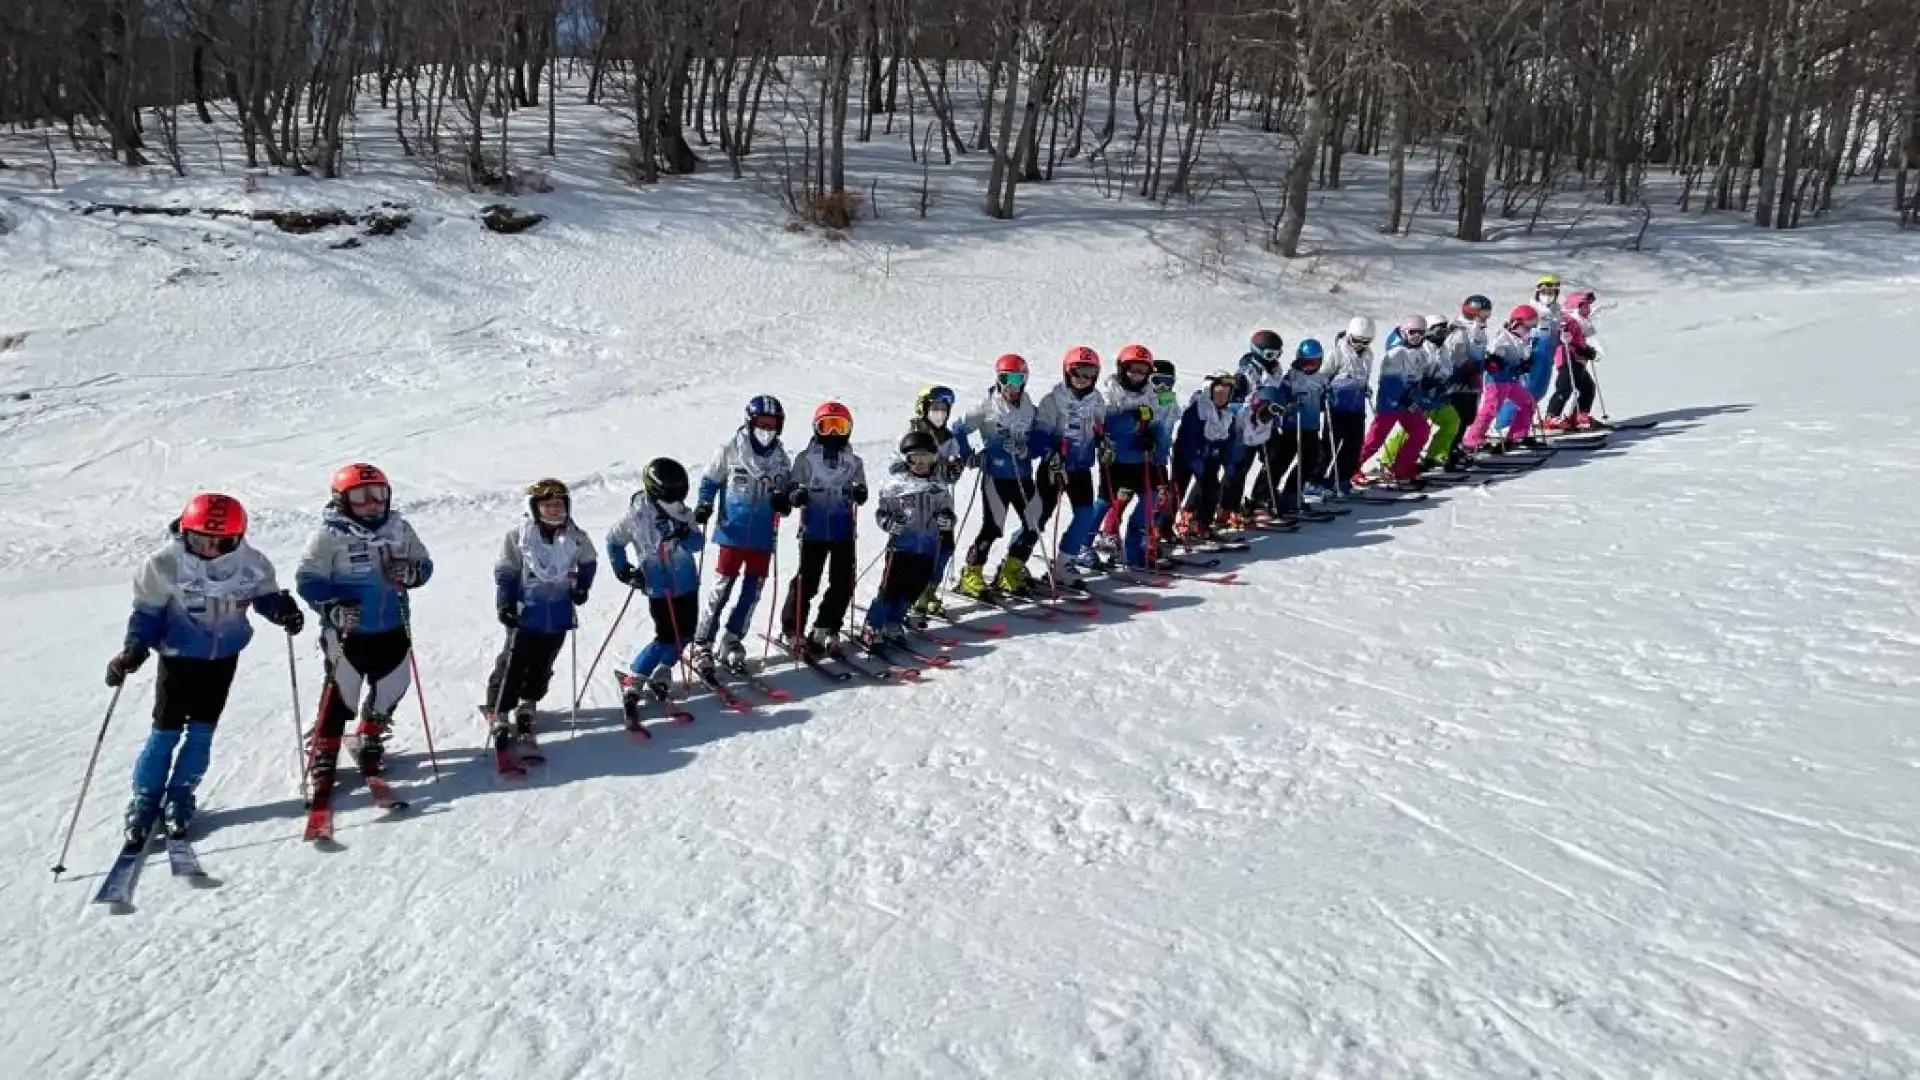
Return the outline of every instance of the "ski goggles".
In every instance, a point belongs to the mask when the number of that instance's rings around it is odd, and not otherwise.
[[[815,421],[814,426],[816,434],[823,436],[836,437],[849,437],[852,425],[850,418],[839,416],[824,416]]]
[[[536,513],[541,520],[552,523],[563,521],[568,517],[567,501],[563,498],[557,496],[539,500],[535,504]]]
[[[1157,389],[1170,389],[1174,386],[1176,379],[1176,375],[1156,374],[1149,377],[1150,384]]]
[[[909,468],[924,471],[932,469],[938,462],[940,456],[937,451],[911,451],[904,456]]]
[[[185,545],[190,552],[202,558],[210,558],[229,553],[236,550],[240,541],[240,537],[220,537],[191,531],[182,533]]]
[[[1270,364],[1280,361],[1284,356],[1284,348],[1257,348],[1252,350],[1263,360]]]
[[[750,417],[750,425],[761,430],[776,431],[781,430],[783,418],[774,414],[759,414]]]
[[[385,485],[375,484],[357,485],[344,493],[344,500],[350,508],[357,511],[375,507],[386,507],[390,501],[390,488]]]
[[[1371,346],[1372,339],[1369,337],[1355,337],[1349,336],[1346,340],[1357,350],[1363,350]]]
[[[1026,384],[1028,376],[1022,372],[1005,372],[998,375],[997,380],[1001,386],[1022,387]]]
[[[1098,378],[1098,368],[1090,365],[1077,365],[1067,369],[1066,376],[1069,380],[1080,382],[1091,382]]]

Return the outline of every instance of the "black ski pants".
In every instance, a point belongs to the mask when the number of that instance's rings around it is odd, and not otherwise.
[[[1590,414],[1594,403],[1596,385],[1586,361],[1571,360],[1556,370],[1553,391],[1546,408],[1546,416],[1550,419],[1561,416],[1569,398],[1577,396],[1577,414]]]
[[[814,627],[824,630],[840,631],[853,593],[856,570],[856,545],[854,540],[831,541],[802,538],[800,549],[800,568],[789,584],[786,597],[779,615],[779,632],[797,636],[805,632],[809,606],[819,592],[824,570],[828,586],[820,600]]]
[[[1329,481],[1344,487],[1359,469],[1367,424],[1366,412],[1331,411],[1326,414],[1333,451],[1329,456],[1327,476]]]
[[[239,658],[236,654],[218,659],[205,659],[161,656],[158,661],[152,727],[157,730],[181,731],[189,720],[216,726],[224,710]]]
[[[981,566],[986,563],[993,545],[1002,535],[1009,518],[1017,517],[1021,530],[1016,532],[1015,543],[1009,550],[1010,555],[1023,558],[1030,553],[1039,536],[1036,521],[1038,503],[1034,496],[1034,484],[1025,476],[998,478],[982,473],[981,501],[983,508],[980,530],[967,553],[967,565]]]
[[[487,685],[486,708],[509,712],[521,701],[538,703],[548,692],[556,658],[567,637],[565,633],[545,634],[520,629],[511,633],[496,660]]]

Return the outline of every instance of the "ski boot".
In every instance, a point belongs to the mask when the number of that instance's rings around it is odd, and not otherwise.
[[[696,641],[688,645],[686,652],[686,661],[702,679],[714,677],[716,672],[716,660],[712,644]]]
[[[358,731],[358,745],[355,751],[355,764],[363,775],[376,776],[380,774],[384,764],[386,740],[391,736],[393,721],[391,713],[378,713],[369,708],[362,713]]]
[[[907,631],[901,623],[895,623],[889,624],[881,629],[878,637],[879,643],[885,646],[900,648],[904,650],[910,647]]]
[[[738,635],[729,630],[720,635],[719,664],[733,673],[746,674],[748,661],[742,640]]]
[[[929,584],[911,606],[913,612],[929,620],[945,617],[945,609],[937,585]]]
[[[1110,565],[1119,561],[1121,553],[1121,544],[1117,533],[1100,532],[1095,536],[1088,550],[1096,563],[1101,566]]]
[[[341,739],[316,735],[309,732],[308,745],[308,766],[307,773],[309,794],[305,809],[311,809],[317,805],[322,805],[335,786],[338,754],[341,748]]]
[[[841,648],[839,631],[815,626],[804,639],[804,649],[808,654],[818,657],[830,656]]]
[[[983,566],[969,563],[963,568],[956,590],[966,596],[977,599],[985,594],[987,587]]]
[[[1566,418],[1556,416],[1546,418],[1542,425],[1548,432],[1563,432],[1573,429],[1575,422]]]
[[[128,849],[144,848],[161,814],[161,792],[136,789],[130,801],[123,820],[123,841]]]
[[[1595,426],[1593,419],[1589,413],[1576,413],[1573,419],[1573,428],[1578,431],[1584,432],[1593,430]]]
[[[532,735],[537,712],[536,702],[522,700],[516,707],[513,714],[514,733],[518,736]]]
[[[1025,592],[1030,584],[1030,576],[1024,561],[1013,555],[1009,555],[1004,558],[992,587],[1001,592],[1011,594],[1020,594]]]
[[[1462,473],[1467,471],[1472,467],[1473,461],[1472,454],[1460,447],[1452,451],[1443,467],[1444,471],[1448,473]]]
[[[502,713],[492,716],[489,731],[489,737],[496,754],[507,755],[514,742],[514,732],[507,714]]]
[[[194,796],[189,792],[185,793],[177,791],[169,794],[164,807],[164,815],[168,837],[174,839],[184,839],[188,834],[196,809]]]

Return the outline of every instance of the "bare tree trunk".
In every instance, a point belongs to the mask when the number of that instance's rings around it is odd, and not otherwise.
[[[1285,208],[1279,220],[1273,246],[1283,258],[1296,258],[1306,218],[1306,206],[1312,173],[1328,124],[1328,110],[1321,83],[1322,61],[1321,28],[1310,23],[1305,17],[1308,0],[1294,0],[1297,66],[1296,73],[1301,95],[1301,131],[1286,175]]]

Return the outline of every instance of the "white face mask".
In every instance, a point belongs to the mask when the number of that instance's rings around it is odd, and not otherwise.
[[[937,428],[945,428],[950,411],[944,408],[931,408],[927,411],[926,418],[929,424]]]
[[[750,430],[750,435],[755,445],[763,449],[769,448],[777,438],[777,433],[769,429],[755,427]]]

